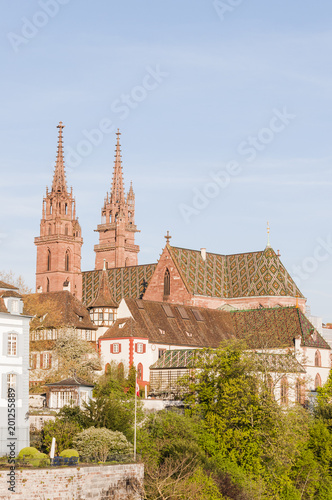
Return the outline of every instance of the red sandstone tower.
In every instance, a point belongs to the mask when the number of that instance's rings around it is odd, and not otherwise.
[[[68,290],[81,301],[82,295],[81,252],[82,243],[81,230],[76,213],[75,201],[71,188],[70,193],[67,189],[63,153],[63,144],[62,133],[64,126],[61,121],[58,126],[59,132],[56,163],[51,191],[46,188],[46,196],[43,200],[42,218],[40,225],[40,236],[35,238],[35,243],[37,247],[36,286],[37,292],[50,292]]]
[[[135,244],[135,233],[138,232],[134,219],[135,213],[135,197],[133,189],[131,185],[126,198],[124,192],[124,188],[121,157],[120,142],[119,137],[121,132],[117,131],[117,140],[113,178],[110,197],[107,193],[101,213],[101,224],[98,225],[96,231],[99,232],[99,244],[95,245],[94,249],[96,253],[95,268],[97,271],[103,268],[105,258],[108,268],[133,266],[138,264],[137,255],[139,251],[139,246]]]

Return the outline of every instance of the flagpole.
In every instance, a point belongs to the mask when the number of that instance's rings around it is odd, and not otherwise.
[[[134,427],[134,460],[136,463],[136,431],[137,413],[137,380],[135,377],[135,410]]]

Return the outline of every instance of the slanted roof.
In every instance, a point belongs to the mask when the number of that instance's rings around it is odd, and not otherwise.
[[[179,350],[167,350],[150,368],[151,370],[168,369],[179,369],[194,368],[197,355],[200,351],[199,350],[185,349]]]
[[[94,387],[94,385],[75,375],[74,376],[57,382],[45,384],[45,385],[50,387],[65,386],[81,386]]]
[[[111,295],[108,279],[107,271],[103,270],[102,272],[100,285],[97,294],[95,298],[88,306],[90,308],[102,307],[106,307],[117,308],[118,304],[114,299],[112,293]]]
[[[160,302],[143,300],[125,299],[126,304],[131,314],[131,318],[118,319],[104,334],[100,339],[133,337],[146,338],[152,343],[198,347],[217,347],[221,341],[233,338],[235,334],[231,317],[228,312],[196,307],[173,304],[167,304]]]
[[[31,330],[38,330],[48,328],[54,328],[71,327],[81,329],[95,330],[99,328],[92,323],[87,309],[81,302],[68,291],[58,291],[60,292],[37,293],[25,295],[23,298],[25,310],[34,317],[30,324]]]
[[[283,372],[294,373],[306,373],[306,371],[302,365],[297,361],[295,357],[282,353],[259,352],[255,352],[250,355],[257,359],[255,359],[258,371],[260,371],[260,364],[262,370],[265,370],[267,365],[269,368],[269,372],[274,373]],[[180,349],[182,350],[168,350],[149,368],[152,370],[175,369],[186,369],[195,368],[200,356],[201,350]]]
[[[5,305],[4,301],[2,297],[0,297],[0,313],[8,313],[7,307]]]
[[[18,287],[11,285],[2,281],[0,281],[0,291],[1,289],[14,290],[18,290]]]
[[[140,298],[143,294],[150,280],[157,265],[158,264],[149,264],[108,269],[107,271],[109,290],[116,303],[119,304],[122,298]],[[85,304],[91,304],[96,298],[100,285],[102,277],[102,270],[96,270],[92,271],[87,271],[82,273],[82,302]]]
[[[100,339],[128,338],[126,337],[146,338],[151,343],[197,348],[204,347],[217,348],[221,342],[231,339],[244,339],[249,349],[263,349],[294,348],[294,339],[300,338],[302,346],[330,349],[329,345],[316,330],[299,308],[293,307],[279,307],[266,309],[262,308],[258,309],[226,311],[167,303],[143,300],[124,299],[129,312],[127,318],[118,319],[105,333]]]
[[[13,291],[9,290],[5,291],[0,291],[0,296],[3,298],[7,297],[22,298],[22,295],[14,290]]]
[[[174,247],[166,245],[189,292],[196,295],[231,298],[257,296],[295,296],[304,297],[272,248],[268,246],[262,251],[229,255],[214,254],[206,252],[206,259],[203,259],[200,251]]]
[[[276,308],[269,308],[242,310],[236,310],[229,313],[232,318],[235,331],[240,338],[246,338],[249,348],[275,348],[294,347],[294,338],[300,338],[302,346],[321,348],[329,348],[329,345],[317,331],[299,308],[293,307],[278,307]]]

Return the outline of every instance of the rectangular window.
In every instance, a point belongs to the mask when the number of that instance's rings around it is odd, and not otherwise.
[[[12,303],[12,312],[14,313],[18,313],[19,311],[19,301],[17,300],[13,300]]]
[[[166,351],[166,349],[164,348],[162,348],[158,350],[158,359],[161,358]]]
[[[33,353],[31,354],[30,355],[30,368],[32,369],[36,369],[37,367],[37,354]]]
[[[189,316],[188,312],[187,311],[184,307],[180,306],[177,308],[179,312],[182,319],[190,319]]]
[[[145,353],[145,344],[141,343],[137,343],[136,346],[136,352],[139,353]]]
[[[7,392],[9,388],[16,390],[16,374],[7,374]]]
[[[119,353],[120,351],[119,345],[120,344],[116,343],[114,344],[113,345],[113,353]]]
[[[10,334],[12,333],[8,334],[8,344],[7,355],[10,356],[16,356],[17,354],[17,335],[15,334]]]
[[[51,366],[51,354],[47,352],[43,354],[43,361],[42,365],[43,369],[49,369]]]
[[[175,317],[173,312],[171,308],[168,304],[162,304],[162,306],[167,317],[172,318],[174,318]]]
[[[196,320],[199,321],[204,321],[204,317],[203,319],[201,312],[198,310],[192,309],[192,311]]]
[[[100,312],[99,315],[99,321],[103,321],[103,312]]]

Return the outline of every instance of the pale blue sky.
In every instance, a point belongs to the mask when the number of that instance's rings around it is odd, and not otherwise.
[[[73,187],[84,240],[82,270],[92,269],[94,264],[93,246],[98,240],[94,230],[100,219],[100,210],[111,181],[115,140],[114,132],[104,133],[98,144],[89,146],[90,151],[75,162],[70,154],[105,118],[120,129],[126,188],[132,179],[136,197],[136,222],[139,229],[140,263],[156,262],[163,247],[166,230],[170,230],[173,245],[222,253],[237,253],[264,249],[266,242],[266,221],[270,221],[272,247],[281,251],[281,259],[291,273],[298,276],[300,288],[307,298],[312,313],[332,322],[331,150],[330,129],[332,76],[331,63],[332,34],[331,27],[332,5],[328,0],[310,1],[223,0],[217,8],[212,0],[140,1],[17,0],[2,3],[0,55],[2,63],[1,92],[1,147],[0,270],[11,270],[24,276],[34,288],[35,257],[34,236],[38,235],[43,195],[52,178],[57,142],[57,124],[61,119],[65,125],[64,136],[67,155],[67,181]],[[232,160],[237,166],[225,187],[218,186],[212,178],[222,178]],[[206,191],[212,195],[199,208],[193,205],[195,196]],[[254,149],[248,152],[248,141],[256,141]],[[283,121],[276,117],[285,113],[292,117]],[[193,209],[188,222],[182,213]],[[221,3],[230,7],[222,16]],[[131,95],[129,103],[125,105],[126,95]]]

